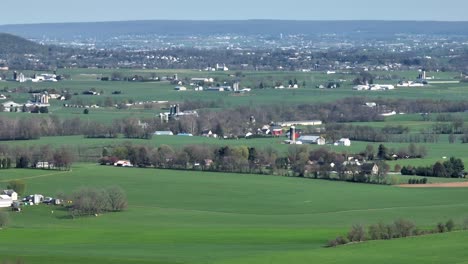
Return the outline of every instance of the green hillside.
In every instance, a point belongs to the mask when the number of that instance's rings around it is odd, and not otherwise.
[[[14,170],[0,171],[0,186],[4,187],[11,178],[22,178],[27,182],[28,193],[39,193],[49,196],[61,192],[68,193],[81,186],[103,187],[117,184],[126,190],[129,200],[129,209],[121,213],[111,213],[93,217],[70,219],[64,210],[44,205],[25,207],[22,213],[12,213],[12,226],[0,231],[0,259],[15,260],[19,258],[27,263],[283,263],[287,261],[294,263],[355,263],[375,263],[391,256],[395,258],[396,263],[417,263],[425,254],[433,254],[432,263],[460,263],[467,255],[460,241],[466,240],[468,233],[456,233],[382,242],[372,242],[331,249],[323,247],[329,239],[344,234],[351,225],[357,223],[367,224],[382,221],[389,222],[401,217],[412,220],[420,227],[432,227],[438,222],[451,218],[459,224],[468,216],[467,189],[409,189],[386,186],[367,185],[283,177],[252,175],[105,167],[92,164],[79,164],[70,172],[61,172],[34,170]],[[440,245],[440,252],[428,249],[429,245]]]

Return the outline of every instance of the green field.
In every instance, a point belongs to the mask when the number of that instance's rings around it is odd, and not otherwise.
[[[88,217],[71,220],[63,210],[44,205],[25,207],[22,213],[12,213],[12,226],[1,231],[0,254],[1,258],[14,260],[20,258],[27,263],[283,263],[287,260],[293,263],[354,263],[358,260],[365,263],[390,262],[385,259],[391,256],[392,263],[414,263],[422,261],[436,263],[463,263],[468,254],[464,243],[468,237],[468,233],[464,232],[380,242],[372,242],[346,246],[334,249],[324,248],[327,240],[343,234],[354,223],[368,224],[382,220],[388,222],[401,217],[413,220],[421,227],[432,227],[438,222],[453,218],[458,224],[468,217],[467,189],[447,189],[443,188],[409,189],[388,186],[368,185],[284,177],[142,169],[104,167],[91,164],[77,164],[71,172],[59,172],[36,170],[9,170],[1,172],[0,185],[11,178],[22,178],[28,183],[28,193],[40,193],[51,196],[59,192],[69,192],[81,186],[103,187],[117,184],[126,190],[129,200],[129,208],[126,212],[105,214],[97,217]],[[431,247],[437,247],[441,251],[431,251]]]

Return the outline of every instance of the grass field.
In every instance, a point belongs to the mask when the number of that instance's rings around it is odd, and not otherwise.
[[[129,208],[126,212],[105,214],[98,217],[68,219],[64,211],[46,206],[25,207],[23,212],[12,214],[12,224],[10,228],[1,230],[0,257],[13,260],[19,257],[27,263],[283,263],[287,260],[293,263],[354,263],[358,261],[365,263],[416,263],[421,261],[435,263],[463,263],[467,253],[464,243],[468,237],[468,233],[464,232],[380,242],[373,242],[347,246],[335,249],[322,248],[327,240],[344,233],[352,224],[394,220],[401,217],[413,220],[421,227],[432,227],[435,223],[452,218],[459,224],[468,216],[467,189],[449,189],[441,188],[415,189],[269,176],[174,171],[150,169],[133,169],[106,167],[89,164],[77,164],[72,171],[67,173],[32,170],[10,170],[1,172],[0,186],[4,186],[3,182],[12,178],[22,178],[28,183],[28,193],[40,193],[51,196],[59,192],[69,192],[81,186],[101,187],[117,184],[126,190],[129,198]],[[385,259],[393,255],[392,262]],[[441,251],[429,250],[435,247]]]

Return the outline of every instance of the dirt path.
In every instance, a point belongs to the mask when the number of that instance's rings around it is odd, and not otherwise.
[[[422,184],[404,184],[398,185],[399,187],[410,188],[468,188],[468,182],[450,182],[448,183],[442,183]]]

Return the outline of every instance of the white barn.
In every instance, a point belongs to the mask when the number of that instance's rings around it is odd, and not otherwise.
[[[17,201],[18,199],[18,194],[13,190],[4,190],[0,192],[0,195],[8,195],[13,201]]]
[[[351,146],[351,142],[349,138],[341,138],[341,139],[334,143],[334,145],[339,146]]]
[[[11,207],[11,206],[13,202],[13,201],[11,197],[7,195],[0,195],[0,208],[4,208]]]
[[[303,142],[305,144],[310,144],[325,145],[326,143],[326,139],[320,136],[311,136],[303,135],[299,137],[298,140],[299,141]]]

